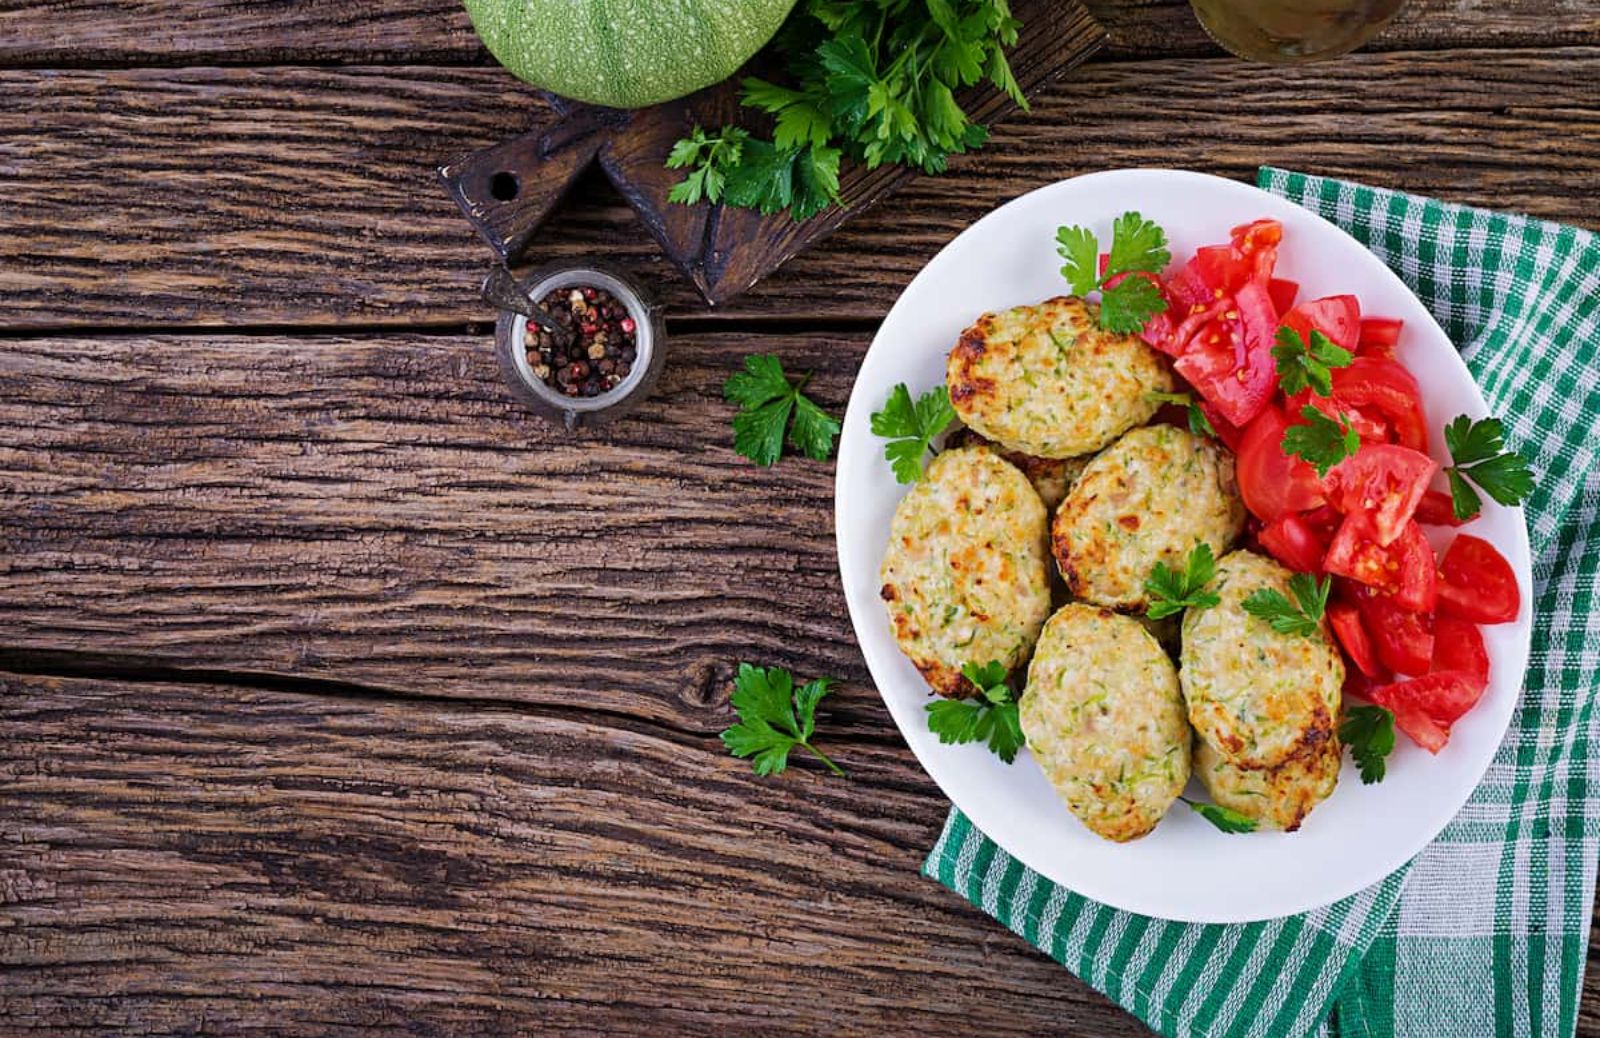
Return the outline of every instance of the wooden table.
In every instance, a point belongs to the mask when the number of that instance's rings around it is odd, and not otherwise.
[[[831,465],[795,460],[761,471],[734,455],[720,382],[746,352],[775,351],[839,412],[874,325],[915,270],[961,227],[1003,200],[1057,178],[1104,167],[1171,164],[1245,178],[1263,161],[1600,226],[1600,6],[1589,0],[1421,0],[1362,55],[1301,70],[1246,66],[1218,54],[1174,0],[1094,3],[1112,44],[941,180],[921,180],[721,311],[700,308],[602,181],[587,181],[542,238],[541,256],[609,254],[651,278],[671,304],[672,359],[655,399],[636,420],[568,438],[521,412],[500,383],[475,285],[489,256],[434,181],[436,163],[517,132],[528,120],[531,93],[489,63],[453,0],[234,3],[223,0],[0,0],[0,948],[0,1034],[504,1035],[557,1032],[1134,1035],[1137,1022],[916,870],[947,809],[889,722],[855,647],[834,566]],[[758,780],[720,748],[733,666],[742,659],[843,679],[819,739],[851,772],[843,782],[804,762],[777,780]],[[1600,1035],[1597,991],[1586,1001],[1579,1033]]]

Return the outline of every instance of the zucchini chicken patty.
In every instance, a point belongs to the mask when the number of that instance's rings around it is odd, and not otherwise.
[[[951,404],[965,425],[1007,449],[1042,458],[1068,458],[1098,451],[1129,429],[1148,421],[1161,405],[1148,394],[1173,389],[1173,379],[1157,353],[1135,335],[1109,332],[1098,327],[1098,307],[1075,297],[1057,297],[1038,304],[983,315],[963,333],[947,358],[947,386]]]
[[[1020,706],[1020,719],[1031,753],[1071,812],[1090,830],[1120,843],[1140,837],[1153,830],[1189,779],[1191,737],[1174,665],[1153,637],[1135,618],[1076,602],[1057,611],[1046,624],[1030,667]]]
[[[1050,609],[1046,511],[1032,485],[1018,469],[987,448],[971,447],[943,451],[897,506],[892,520],[890,542],[880,570],[881,592],[897,644],[937,692],[955,697],[979,692],[961,673],[962,665],[1001,661],[1010,671],[1029,657]]]

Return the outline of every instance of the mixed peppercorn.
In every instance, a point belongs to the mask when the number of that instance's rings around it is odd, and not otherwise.
[[[595,397],[616,387],[629,375],[636,360],[636,323],[624,305],[606,290],[593,287],[571,287],[554,290],[539,301],[543,309],[557,322],[573,333],[565,346],[557,344],[555,336],[530,324],[527,331],[528,359],[535,375],[556,391],[570,397]]]

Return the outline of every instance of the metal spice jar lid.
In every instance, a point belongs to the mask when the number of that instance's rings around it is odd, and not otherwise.
[[[604,262],[554,264],[540,268],[519,281],[526,295],[571,332],[570,340],[562,344],[523,315],[502,309],[496,324],[496,356],[512,393],[538,415],[561,421],[567,430],[606,422],[627,413],[645,399],[655,384],[665,359],[665,328],[660,309],[631,275]]]

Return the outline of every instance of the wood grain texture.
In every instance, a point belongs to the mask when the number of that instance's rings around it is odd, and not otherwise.
[[[1064,971],[916,870],[947,807],[898,738],[869,687],[841,691],[872,717],[871,738],[834,745],[852,776],[841,781],[801,763],[779,779],[757,780],[716,741],[572,710],[557,715],[298,695],[216,686],[137,684],[0,675],[0,975],[0,1032],[11,1038],[87,1034],[431,1035],[612,1034],[969,1034],[976,1020],[987,1034],[1129,1038],[1149,1032]]]
[[[489,317],[475,292],[490,256],[438,185],[431,168],[444,158],[504,138],[526,125],[528,95],[492,69],[307,69],[0,72],[0,321],[12,328],[221,324],[452,324]],[[1259,163],[1269,162],[1597,226],[1590,195],[1600,170],[1600,48],[1367,55],[1292,71],[1218,59],[1123,62],[1085,66],[1042,96],[1033,113],[1002,123],[990,148],[958,160],[947,177],[921,178],[716,314],[730,318],[795,316],[876,319],[937,248],[996,203],[1066,175],[1115,166],[1170,164],[1248,179]],[[609,187],[590,181],[536,238],[531,261],[600,253],[637,269],[679,313],[700,307]]]
[[[144,0],[136,4],[107,0],[76,0],[44,6],[25,0],[0,0],[0,67],[70,67],[84,63],[138,65],[310,63],[490,64],[459,0],[345,0],[335,5],[304,0],[255,0],[247,5],[223,0]],[[1600,11],[1588,0],[1411,0],[1396,21],[1368,47],[1372,50],[1435,49],[1487,46],[1546,46],[1600,43]],[[1186,0],[1086,0],[1086,6],[1110,30],[1109,56],[1196,55],[1220,53],[1195,20]]]
[[[489,337],[398,335],[367,338],[201,337],[12,340],[0,356],[0,649],[73,650],[131,660],[326,678],[412,693],[561,705],[584,703],[704,734],[722,726],[719,685],[742,658],[851,679],[865,678],[838,584],[832,529],[832,465],[791,458],[766,471],[734,454],[721,384],[747,351],[777,352],[792,372],[816,372],[807,393],[839,415],[868,337],[675,336],[658,391],[633,417],[570,436],[520,410],[501,380]]]

